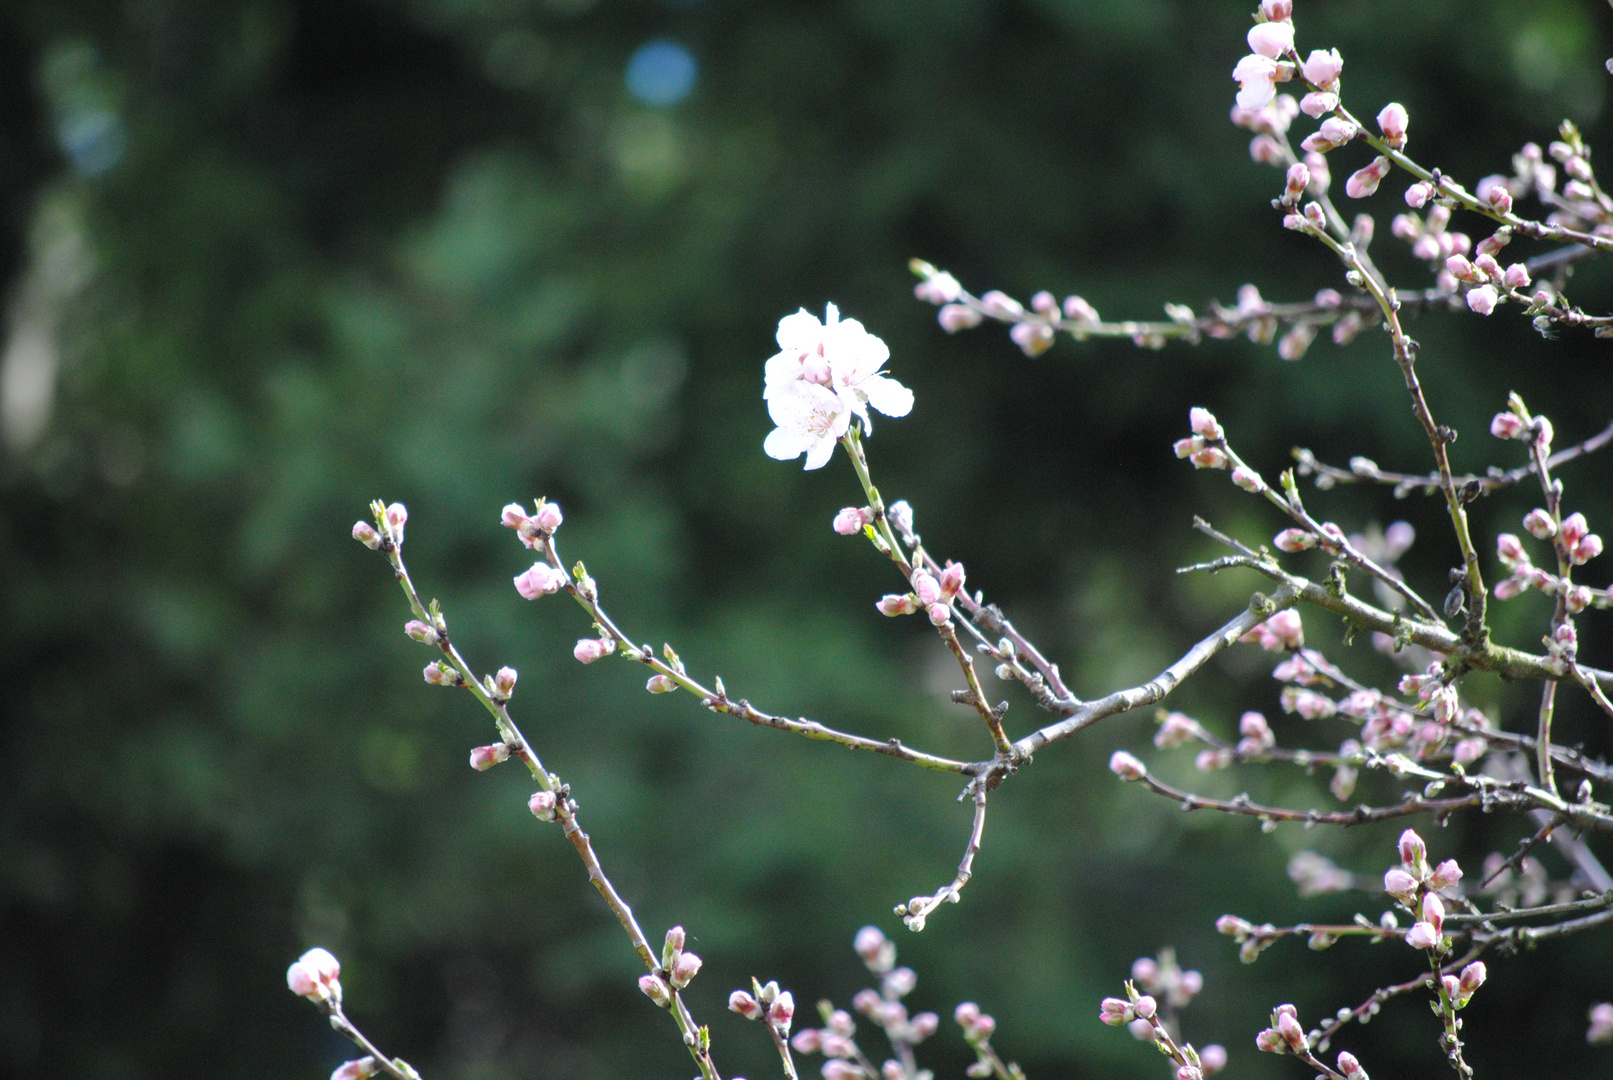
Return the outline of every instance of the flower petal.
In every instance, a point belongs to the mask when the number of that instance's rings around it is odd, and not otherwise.
[[[899,417],[907,415],[912,409],[914,402],[914,396],[912,391],[893,378],[875,375],[862,382],[859,387],[867,396],[868,403],[880,412],[888,416]]]

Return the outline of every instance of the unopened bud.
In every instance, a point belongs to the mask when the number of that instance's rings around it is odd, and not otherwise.
[[[556,795],[549,791],[538,791],[531,796],[528,804],[530,812],[541,821],[553,821],[556,817]]]
[[[381,537],[374,527],[365,521],[357,521],[353,527],[352,534],[355,539],[372,550],[380,549]]]
[[[728,999],[728,1008],[748,1019],[756,1019],[762,1014],[762,1008],[752,995],[742,990],[734,990]],[[811,1030],[815,1036],[815,1029],[807,1029],[797,1034],[794,1041],[795,1048],[800,1052],[805,1053],[816,1052],[816,1044],[810,1050],[801,1044]]]
[[[677,956],[670,973],[670,981],[672,986],[677,989],[681,989],[687,986],[699,971],[703,962],[699,956],[691,952],[682,952]]]
[[[659,976],[652,974],[645,974],[638,979],[638,984],[641,991],[660,1007],[665,1008],[669,1007],[672,999],[671,991],[665,982]]]
[[[500,743],[475,747],[470,753],[469,762],[471,767],[477,771],[486,771],[495,765],[508,759],[510,751],[508,744]]]
[[[1138,781],[1147,776],[1147,769],[1143,762],[1130,753],[1123,750],[1118,750],[1111,756],[1109,767],[1111,771],[1122,779],[1128,781]]]

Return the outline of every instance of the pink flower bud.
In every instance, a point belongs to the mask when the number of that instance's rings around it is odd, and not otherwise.
[[[1476,275],[1492,281],[1502,276],[1502,271],[1497,261],[1491,253],[1481,253],[1476,256],[1473,264]]]
[[[1338,1071],[1348,1080],[1368,1080],[1368,1075],[1354,1055],[1346,1051],[1340,1051],[1337,1060]]]
[[[529,798],[529,811],[540,820],[547,821],[553,821],[556,817],[556,795],[549,791],[538,791]]]
[[[545,501],[540,506],[532,519],[543,532],[552,534],[561,525],[563,518],[561,509],[557,504]]]
[[[1327,51],[1313,50],[1301,64],[1301,70],[1305,80],[1321,90],[1332,89],[1342,71],[1342,58],[1336,48]]]
[[[910,579],[913,590],[920,603],[927,606],[935,603],[941,599],[941,585],[932,575],[922,570],[915,570]]]
[[[703,962],[699,956],[691,952],[681,952],[674,963],[670,975],[670,981],[673,988],[682,989],[688,985],[699,971]]]
[[[579,640],[574,647],[574,657],[583,664],[590,664],[603,657],[611,651],[611,642],[605,639],[588,638]]]
[[[822,1069],[823,1080],[866,1080],[863,1071],[860,1067],[838,1058],[824,1062]]]
[[[659,976],[652,974],[646,974],[638,978],[638,985],[642,992],[660,1007],[665,1008],[670,1006],[672,998],[671,991],[665,982]]]
[[[1490,432],[1497,438],[1510,439],[1517,439],[1525,437],[1527,433],[1527,428],[1523,421],[1510,411],[1496,414],[1492,421]]]
[[[1223,451],[1215,447],[1204,447],[1191,455],[1190,462],[1197,468],[1225,469],[1230,462]]]
[[[1390,103],[1381,110],[1377,117],[1379,127],[1389,145],[1393,148],[1400,149],[1406,144],[1408,117],[1406,109],[1398,103]]]
[[[1096,323],[1100,321],[1099,315],[1094,307],[1088,302],[1078,295],[1066,296],[1062,304],[1062,309],[1065,317],[1071,321]]]
[[[843,1010],[834,1010],[827,1021],[827,1029],[840,1037],[849,1039],[855,1033],[856,1025],[850,1014]]]
[[[1504,533],[1497,536],[1497,552],[1502,561],[1511,564],[1529,564],[1529,559],[1521,545],[1520,539],[1513,534]]]
[[[646,684],[646,690],[653,694],[660,694],[670,692],[677,688],[677,684],[671,676],[663,673],[659,673],[650,677]]]
[[[1528,513],[1523,520],[1523,526],[1527,532],[1538,539],[1549,539],[1554,536],[1557,530],[1551,515],[1541,508],[1536,508]]]
[[[544,562],[537,562],[526,571],[514,578],[514,584],[519,594],[525,599],[534,600],[540,596],[556,593],[567,581],[565,573]]]
[[[1261,0],[1260,10],[1267,20],[1274,22],[1287,21],[1291,19],[1292,11],[1292,0]]]
[[[1241,941],[1249,935],[1255,927],[1247,921],[1237,916],[1228,914],[1218,918],[1215,924],[1217,931],[1224,935],[1233,937]]]
[[[1009,329],[1009,338],[1029,357],[1037,357],[1053,345],[1055,336],[1053,328],[1044,323],[1034,322],[1017,322]]]
[[[433,662],[425,667],[423,674],[424,679],[428,684],[446,686],[457,686],[462,684],[462,677],[457,670],[440,662]]]
[[[973,1026],[973,1030],[981,1037],[989,1037],[995,1030],[995,1018],[989,1014],[982,1013]]]
[[[1364,198],[1374,194],[1380,183],[1391,172],[1391,165],[1388,158],[1380,156],[1366,166],[1355,172],[1347,179],[1345,190],[1347,195],[1352,198]]]
[[[761,1007],[751,994],[743,990],[735,990],[730,995],[727,1008],[749,1019],[757,1019],[762,1011]],[[815,1042],[811,1050],[800,1045],[809,1030],[814,1037],[816,1033],[814,1029],[808,1029],[796,1034],[794,1042],[797,1050],[803,1053],[811,1053],[817,1049]]]
[[[1402,868],[1392,868],[1385,873],[1384,880],[1384,891],[1390,895],[1406,903],[1410,904],[1414,899],[1418,883],[1416,878]]]
[[[961,287],[953,275],[946,272],[937,272],[915,285],[914,293],[917,299],[937,305],[942,305],[956,301],[962,293]]]
[[[339,979],[340,965],[334,955],[322,948],[313,948],[304,953],[299,959],[288,967],[287,976],[288,989],[295,993],[317,1003],[335,1000],[339,1003],[341,995]]]
[[[1431,949],[1440,941],[1440,935],[1431,924],[1423,921],[1418,921],[1410,928],[1405,939],[1407,944],[1416,949]]]
[[[1414,209],[1421,209],[1435,193],[1432,185],[1425,181],[1419,181],[1408,188],[1404,196],[1406,204]]]
[[[1436,933],[1442,930],[1444,915],[1443,903],[1435,893],[1429,892],[1424,895],[1421,907],[1422,921],[1433,927]]]
[[[406,507],[401,503],[395,502],[386,507],[384,514],[384,518],[391,531],[394,541],[399,544],[403,543],[404,529],[408,516]]]
[[[1151,1019],[1157,1013],[1157,1001],[1151,996],[1146,994],[1139,997],[1134,1006],[1137,1016],[1144,1019]]]
[[[1155,747],[1166,749],[1178,747],[1197,734],[1198,726],[1192,719],[1179,712],[1172,712],[1166,716],[1154,738]],[[1134,977],[1142,978],[1136,975],[1134,965]]]
[[[1499,298],[1497,291],[1492,285],[1486,284],[1474,288],[1468,291],[1465,298],[1468,307],[1475,313],[1486,316],[1492,313],[1496,306]]]
[[[1227,1052],[1224,1047],[1219,1044],[1209,1044],[1199,1051],[1200,1062],[1203,1070],[1206,1075],[1218,1072],[1226,1067],[1227,1059]]]
[[[358,1059],[350,1060],[337,1067],[331,1075],[331,1080],[366,1080],[378,1071],[378,1066],[375,1058],[369,1054]]]
[[[477,771],[486,771],[495,765],[508,759],[510,750],[506,743],[497,743],[473,748],[469,758],[470,766]]]
[[[1503,283],[1509,290],[1521,290],[1527,288],[1531,282],[1527,267],[1521,263],[1515,263],[1508,266],[1503,275]]]
[[[1308,1048],[1308,1040],[1302,1026],[1299,1022],[1295,1013],[1291,1011],[1279,1012],[1276,1025],[1277,1032],[1290,1047],[1295,1050],[1304,1050]]]
[[[1426,872],[1426,845],[1418,833],[1411,829],[1405,829],[1397,842],[1398,853],[1404,868],[1415,874],[1420,875]]]
[[[365,521],[357,521],[353,527],[352,532],[353,538],[372,550],[380,549],[381,537],[374,527]]]
[[[795,1034],[791,1041],[791,1045],[798,1053],[805,1054],[815,1053],[822,1047],[822,1035],[819,1029],[805,1028]]]
[[[1203,439],[1196,437],[1185,438],[1175,441],[1172,446],[1173,452],[1178,459],[1188,458],[1204,449]]]
[[[1583,514],[1576,512],[1563,520],[1561,528],[1563,543],[1570,548],[1578,544],[1589,533],[1588,524]]]
[[[1025,314],[1023,306],[1016,300],[999,290],[991,290],[981,296],[981,303],[987,313],[998,319],[1017,319]]]
[[[919,606],[915,597],[911,594],[900,595],[896,594],[888,594],[876,603],[876,608],[884,615],[894,617],[913,613]]]
[[[494,688],[500,696],[507,698],[512,695],[518,678],[518,672],[511,667],[503,666],[494,675]]]
[[[1495,598],[1502,601],[1509,600],[1521,594],[1528,586],[1524,579],[1514,576],[1502,580],[1495,585],[1493,592]]]
[[[1291,204],[1303,196],[1309,184],[1309,169],[1302,161],[1290,166],[1286,175],[1284,197],[1287,202]]]
[[[1447,859],[1438,864],[1429,878],[1427,883],[1429,888],[1435,890],[1450,888],[1462,879],[1463,873],[1455,859]]]
[[[1336,109],[1339,103],[1338,94],[1330,92],[1315,91],[1305,94],[1300,100],[1300,110],[1308,116],[1314,119],[1318,119]]]
[[[1294,27],[1290,21],[1258,23],[1248,31],[1247,39],[1251,52],[1275,61],[1294,48]]]
[[[1509,189],[1503,184],[1498,184],[1491,187],[1485,199],[1496,212],[1504,215],[1511,212],[1513,205],[1513,198]]]
[[[983,321],[984,315],[972,307],[958,303],[948,303],[938,311],[938,321],[943,330],[950,334],[978,326]]]
[[[870,925],[861,928],[857,933],[854,940],[854,950],[866,964],[874,964],[879,957],[887,940],[883,932],[877,927]]]
[[[794,1008],[793,995],[788,991],[782,991],[768,1009],[768,1020],[774,1026],[787,1032],[793,1020]]]
[[[1467,996],[1471,996],[1487,979],[1487,970],[1485,964],[1481,961],[1474,961],[1463,968],[1460,974],[1459,985],[1462,993]]]
[[[438,634],[434,627],[420,620],[411,620],[406,623],[404,630],[407,636],[417,641],[434,645],[438,639]]]
[[[1601,553],[1603,549],[1603,543],[1598,534],[1590,534],[1583,538],[1570,552],[1570,561],[1576,565],[1583,565]]]
[[[948,599],[956,596],[961,589],[965,580],[965,570],[962,564],[949,561],[943,570],[939,583],[942,597]]]
[[[1224,430],[1210,411],[1201,407],[1193,407],[1190,411],[1190,428],[1197,435],[1209,441],[1221,440],[1224,436]]]
[[[1593,595],[1590,589],[1583,586],[1572,586],[1565,597],[1565,605],[1570,612],[1576,614],[1583,611],[1590,605]]]
[[[978,1006],[973,1002],[965,1001],[956,1006],[954,1013],[954,1021],[966,1030],[972,1028],[978,1021],[981,1014]]]
[[[913,1042],[923,1041],[935,1033],[939,1025],[939,1019],[936,1013],[926,1011],[918,1014],[913,1017],[908,1029],[909,1035]]]
[[[872,520],[866,508],[847,507],[840,510],[833,520],[833,528],[836,533],[843,535],[854,535],[860,533],[865,525]]]
[[[1137,781],[1143,779],[1147,774],[1146,766],[1135,756],[1123,750],[1118,750],[1111,756],[1109,767],[1112,772],[1124,780],[1129,781]]]
[[[948,603],[938,602],[928,605],[927,610],[928,617],[932,624],[938,627],[949,624],[952,617],[952,609]]]
[[[1266,485],[1258,474],[1246,466],[1239,465],[1232,470],[1231,478],[1235,485],[1244,490],[1253,493],[1258,493],[1264,490]]]
[[[1285,552],[1296,553],[1316,546],[1319,538],[1313,533],[1305,529],[1290,528],[1282,531],[1276,535],[1273,542],[1278,549]]]
[[[1057,315],[1059,308],[1058,298],[1044,289],[1031,298],[1031,310],[1042,315]]]
[[[1263,1052],[1280,1053],[1286,1052],[1287,1045],[1281,1034],[1275,1028],[1266,1028],[1257,1034],[1256,1043],[1257,1048]]]
[[[521,505],[517,503],[511,503],[503,507],[501,511],[501,524],[512,529],[519,529],[522,524],[530,520]]]

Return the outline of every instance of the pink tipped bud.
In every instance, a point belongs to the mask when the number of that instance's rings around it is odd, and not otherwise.
[[[836,1035],[848,1039],[855,1033],[856,1025],[850,1014],[843,1010],[835,1010],[830,1015],[827,1021],[827,1029]]]
[[[417,641],[434,645],[438,640],[438,633],[431,625],[419,620],[411,620],[406,623],[404,630],[407,636]]]
[[[1027,357],[1036,357],[1048,350],[1054,342],[1055,336],[1054,329],[1045,323],[1035,322],[1017,322],[1009,329],[1009,337]]]
[[[507,744],[503,743],[474,747],[469,756],[470,766],[477,771],[486,771],[495,765],[508,759],[510,750]]]
[[[1278,533],[1274,539],[1274,545],[1281,551],[1293,553],[1305,550],[1316,546],[1319,538],[1313,533],[1305,529],[1289,528]]]
[[[541,821],[553,821],[556,817],[556,795],[549,791],[538,791],[531,796],[528,804],[530,812]]]
[[[982,1013],[973,1025],[973,1029],[976,1034],[982,1037],[989,1037],[995,1030],[995,1018],[989,1014]]]
[[[525,599],[534,600],[541,596],[556,593],[566,582],[567,578],[563,571],[557,569],[544,562],[538,562],[521,574],[514,578],[514,585],[520,595]]]
[[[1429,892],[1424,895],[1421,907],[1422,921],[1432,926],[1437,933],[1441,931],[1445,914],[1443,903],[1435,893]]]
[[[1507,267],[1503,275],[1503,284],[1510,290],[1521,290],[1527,288],[1531,282],[1530,276],[1526,266],[1521,263],[1514,263]]]
[[[1464,874],[1455,859],[1447,859],[1438,864],[1429,878],[1427,883],[1429,888],[1435,890],[1450,888],[1459,882]]]
[[[1322,90],[1331,90],[1342,72],[1342,59],[1336,48],[1327,51],[1313,50],[1301,64],[1301,71],[1306,81]]]
[[[1339,103],[1339,98],[1337,93],[1318,91],[1305,94],[1300,100],[1300,111],[1314,119],[1319,119],[1336,109]]]
[[[1458,253],[1447,258],[1445,265],[1448,272],[1459,280],[1466,281],[1472,281],[1476,279],[1475,268],[1467,257]]]
[[[983,321],[984,315],[972,307],[958,303],[948,303],[938,311],[938,321],[943,330],[950,334],[978,326]]]
[[[575,645],[573,653],[575,658],[583,664],[590,664],[610,653],[612,643],[606,639],[587,638],[579,640]]]
[[[865,525],[872,520],[866,508],[847,507],[840,510],[833,520],[832,526],[835,532],[842,535],[854,535],[860,533]]]
[[[1266,485],[1257,473],[1245,466],[1240,465],[1233,469],[1231,476],[1233,483],[1242,489],[1252,493],[1258,493],[1264,490]]]
[[[646,684],[646,690],[653,694],[661,694],[671,692],[677,688],[677,684],[671,676],[663,673],[659,673],[650,677]]]
[[[1368,1075],[1354,1055],[1346,1051],[1341,1051],[1338,1056],[1337,1063],[1338,1071],[1348,1080],[1368,1080]]]
[[[543,532],[551,534],[559,528],[563,520],[563,515],[560,507],[554,503],[545,501],[538,508],[532,519]]]
[[[925,571],[916,569],[911,576],[911,582],[914,592],[920,603],[927,606],[935,603],[941,599],[941,587],[937,579]]]
[[[1591,590],[1583,586],[1572,586],[1565,596],[1565,604],[1570,612],[1576,614],[1585,610],[1591,603],[1593,596]]]
[[[1595,1004],[1589,1012],[1589,1026],[1586,1037],[1588,1043],[1597,1044],[1613,1042],[1613,1003],[1603,1003]]]
[[[339,1002],[341,995],[339,979],[340,965],[334,955],[322,948],[315,948],[307,951],[287,969],[287,983],[292,992],[318,1003],[334,1000]]]
[[[1390,895],[1408,904],[1413,903],[1418,883],[1415,877],[1403,869],[1399,868],[1392,868],[1385,873],[1384,880],[1384,891]]]
[[[1355,172],[1347,179],[1345,189],[1347,195],[1352,198],[1364,198],[1374,194],[1380,183],[1391,172],[1391,165],[1388,158],[1380,156],[1366,166]]]
[[[1268,21],[1277,22],[1290,20],[1292,15],[1292,0],[1261,0],[1260,8],[1261,12]]]
[[[507,698],[512,695],[518,678],[518,671],[505,665],[497,671],[494,677],[494,688],[500,696]]]
[[[515,502],[502,507],[500,523],[511,529],[519,529],[522,524],[530,520],[523,507]]]
[[[365,521],[357,521],[353,527],[352,533],[353,538],[372,550],[380,549],[381,537],[374,527]]]
[[[1527,564],[1530,560],[1521,545],[1521,541],[1513,534],[1504,533],[1497,536],[1497,552],[1502,561],[1511,564]]]
[[[915,285],[914,293],[917,299],[937,305],[942,305],[956,301],[962,293],[961,286],[952,274],[945,272],[937,272]]]
[[[949,561],[945,567],[939,581],[942,597],[948,599],[954,597],[960,592],[965,580],[965,570],[962,564]]]
[[[1225,1068],[1227,1061],[1227,1052],[1224,1047],[1219,1044],[1210,1044],[1199,1051],[1200,1062],[1203,1072],[1207,1075],[1220,1071]]]
[[[1282,1035],[1275,1028],[1266,1028],[1257,1034],[1256,1041],[1256,1048],[1264,1052],[1279,1053],[1285,1053],[1288,1047]]]
[[[866,1016],[873,1016],[880,1012],[885,1006],[885,999],[879,996],[879,991],[869,989],[865,987],[851,996],[851,1007]]]
[[[1133,755],[1123,750],[1118,750],[1110,757],[1109,768],[1114,774],[1127,781],[1138,781],[1147,776],[1147,768],[1140,760]]]
[[[1556,525],[1550,514],[1542,508],[1536,508],[1528,513],[1523,520],[1523,526],[1527,532],[1538,539],[1550,539],[1555,535],[1557,530]]]
[[[903,595],[889,594],[883,597],[876,604],[877,609],[884,615],[892,617],[910,614],[918,610],[919,604],[912,593]]]
[[[954,1009],[954,1021],[966,1030],[972,1029],[978,1021],[981,1014],[979,1007],[973,1002],[966,1001],[961,1003]]]
[[[1497,261],[1491,253],[1479,253],[1473,261],[1475,273],[1485,279],[1492,281],[1502,276],[1502,271]]]
[[[1493,312],[1500,296],[1493,285],[1485,284],[1468,291],[1465,298],[1468,307],[1475,313],[1486,316]]]
[[[1505,184],[1496,184],[1491,187],[1487,194],[1487,201],[1493,210],[1501,214],[1507,214],[1511,212],[1513,205],[1513,198],[1511,192]]]
[[[866,1080],[866,1076],[862,1068],[842,1059],[836,1058],[825,1062],[822,1068],[823,1080]]]
[[[1190,428],[1197,435],[1209,441],[1221,440],[1224,436],[1224,430],[1212,413],[1201,407],[1195,407],[1190,410]]]
[[[952,609],[948,603],[938,602],[928,605],[926,610],[928,617],[932,624],[938,627],[950,624],[952,617]]]
[[[874,964],[880,956],[887,939],[883,932],[877,927],[871,925],[860,928],[854,939],[854,951],[867,964]]]
[[[1251,52],[1275,61],[1294,48],[1294,27],[1290,21],[1258,23],[1248,31],[1247,39]]]
[[[1584,537],[1570,552],[1570,561],[1576,565],[1583,565],[1601,553],[1603,549],[1603,542],[1598,534],[1591,534]]]
[[[822,1034],[819,1029],[811,1028],[805,1028],[795,1034],[791,1041],[791,1045],[798,1053],[805,1054],[815,1053],[822,1047]],[[751,1020],[757,1018],[750,1015]]]
[[[1227,455],[1217,447],[1205,447],[1192,454],[1190,460],[1195,468],[1225,469],[1229,463]]]
[[[1460,973],[1459,986],[1463,995],[1470,996],[1487,980],[1487,970],[1485,964],[1481,961],[1475,961],[1464,967]]]
[[[1407,110],[1400,103],[1390,103],[1381,110],[1377,117],[1379,127],[1389,145],[1393,148],[1400,149],[1406,144],[1408,120]]]
[[[462,677],[457,670],[440,662],[433,662],[425,667],[423,674],[424,679],[428,684],[446,686],[457,686],[462,684]]]
[[[1432,185],[1425,181],[1419,181],[1408,188],[1405,194],[1405,201],[1412,209],[1421,209],[1435,193]]]
[[[793,995],[788,991],[782,991],[769,1007],[768,1012],[768,1020],[774,1026],[783,1030],[787,1031],[793,1020],[794,1008]]]
[[[999,319],[1015,319],[1026,314],[1023,306],[1016,300],[999,290],[991,290],[982,295],[981,302],[987,314]]]
[[[1173,443],[1173,452],[1178,459],[1188,458],[1204,449],[1204,444],[1202,439],[1195,436],[1178,440]]]
[[[1506,601],[1514,598],[1526,590],[1527,584],[1525,579],[1515,576],[1504,579],[1497,583],[1492,592],[1497,600]]]
[[[1076,295],[1066,296],[1062,304],[1062,309],[1066,318],[1078,322],[1088,322],[1095,323],[1100,321],[1099,314],[1093,306],[1081,297]]]
[[[1521,419],[1511,412],[1504,412],[1496,414],[1492,421],[1490,432],[1497,438],[1510,439],[1519,439],[1527,436],[1527,427]]]
[[[1588,535],[1588,524],[1583,514],[1576,512],[1563,520],[1561,530],[1563,542],[1566,546],[1572,548]]]
[[[750,993],[742,990],[734,990],[728,1000],[728,1008],[733,1011],[748,1019],[756,1019],[761,1015],[762,1009],[760,1005]],[[795,1041],[796,1049],[803,1053],[810,1053],[816,1050],[816,1044],[810,1050],[800,1045],[807,1030],[797,1034]]]
[[[1146,994],[1139,997],[1134,1006],[1137,1016],[1144,1019],[1151,1019],[1157,1013],[1157,1001],[1151,996]]]
[[[384,514],[384,518],[391,531],[394,540],[400,545],[403,541],[404,530],[408,515],[406,507],[402,503],[396,502],[386,507]]]
[[[374,1056],[367,1055],[358,1059],[350,1060],[337,1067],[331,1075],[331,1080],[366,1080],[377,1072],[379,1067]]]
[[[1293,1012],[1283,1012],[1277,1018],[1276,1029],[1288,1046],[1297,1051],[1308,1049],[1308,1040],[1303,1028]]]
[[[1440,941],[1440,935],[1431,924],[1423,921],[1417,921],[1406,934],[1406,943],[1413,948],[1426,950],[1434,947]]]
[[[671,991],[665,982],[659,976],[652,974],[645,974],[638,979],[638,984],[641,991],[660,1007],[665,1008],[670,1006],[672,998]]]
[[[681,952],[673,964],[670,974],[670,981],[672,986],[677,989],[681,989],[687,986],[699,971],[703,962],[699,956],[691,952]]]
[[[1426,845],[1418,833],[1411,829],[1405,829],[1397,842],[1398,851],[1403,867],[1414,874],[1421,875],[1426,872]]]

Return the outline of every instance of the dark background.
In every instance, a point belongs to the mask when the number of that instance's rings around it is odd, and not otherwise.
[[[515,713],[551,767],[572,783],[600,853],[652,937],[681,921],[707,965],[689,995],[727,1073],[774,1075],[765,1038],[721,1006],[753,974],[781,979],[803,1005],[863,986],[850,937],[868,921],[891,932],[920,976],[914,1009],[980,1000],[1031,1077],[1164,1075],[1155,1052],[1095,1020],[1135,958],[1169,942],[1207,978],[1185,1034],[1227,1044],[1240,1076],[1300,1075],[1251,1042],[1272,1006],[1292,999],[1307,1022],[1420,969],[1409,949],[1348,942],[1317,956],[1284,941],[1247,969],[1211,925],[1225,911],[1274,922],[1380,913],[1381,893],[1297,900],[1283,866],[1311,847],[1376,880],[1400,827],[1339,834],[1183,815],[1105,771],[1118,745],[1205,791],[1330,806],[1323,776],[1256,770],[1199,778],[1186,751],[1154,753],[1149,716],[1123,717],[1049,750],[995,797],[975,882],[918,937],[902,931],[890,905],[949,880],[968,828],[956,781],[708,715],[686,696],[647,697],[639,668],[570,659],[587,620],[563,598],[527,605],[509,587],[526,554],[496,522],[500,505],[545,493],[565,506],[562,553],[586,560],[620,622],[766,708],[974,758],[988,750],[928,627],[874,614],[889,566],[827,525],[858,490],[842,459],[818,473],[765,458],[761,369],[779,316],[832,299],[892,345],[891,371],[918,394],[912,417],[880,423],[869,450],[884,494],[913,500],[921,532],[1051,651],[1085,697],[1143,679],[1246,601],[1254,579],[1173,575],[1211,549],[1187,527],[1196,512],[1255,542],[1282,526],[1268,509],[1169,455],[1193,403],[1214,408],[1247,458],[1273,477],[1293,445],[1418,470],[1429,462],[1381,334],[1288,363],[1244,340],[1154,351],[1070,341],[1031,361],[991,327],[949,339],[911,296],[910,256],[946,265],[975,289],[1079,291],[1111,317],[1156,318],[1164,301],[1230,300],[1245,280],[1283,301],[1341,284],[1339,266],[1270,213],[1279,182],[1227,120],[1250,5],[1222,0],[684,0],[257,0],[11,0],[0,14],[0,272],[10,299],[8,365],[30,362],[44,391],[8,412],[0,468],[0,1069],[18,1077],[322,1076],[348,1052],[283,984],[284,966],[313,943],[341,956],[351,1013],[385,1047],[438,1078],[689,1076],[673,1028],[633,987],[638,963],[557,832],[534,825],[515,767],[474,775],[464,757],[493,730],[470,700],[420,683],[427,652],[398,633],[407,613],[383,563],[346,536],[373,496],[408,503],[410,565],[477,666],[521,669]],[[1299,0],[1299,47],[1340,47],[1347,105],[1365,117],[1392,99],[1410,108],[1411,152],[1470,184],[1571,116],[1604,148],[1610,10],[1591,0]],[[1515,388],[1571,442],[1613,418],[1603,343],[1580,333],[1545,342],[1510,308],[1419,320],[1422,376],[1463,469],[1518,462],[1483,426]],[[1501,960],[1467,1014],[1470,1059],[1484,1076],[1607,1075],[1606,1051],[1584,1047],[1585,1009],[1613,995],[1605,933]],[[1347,729],[1280,717],[1266,661],[1240,647],[1172,699],[1224,733],[1244,708],[1264,709],[1287,745],[1335,746]],[[1405,562],[1415,584],[1437,598],[1455,554],[1433,501],[1344,488],[1310,496],[1317,514],[1356,528],[1405,516],[1423,535]],[[1403,1000],[1342,1040],[1379,1077],[1439,1074],[1435,1027],[1420,1000]],[[636,103],[623,84],[629,56],[655,38],[679,42],[699,64],[694,92],[673,108]],[[1518,821],[1422,826],[1437,857],[1513,849]],[[1405,178],[1373,199],[1379,262],[1405,287],[1427,281],[1387,230]],[[1570,505],[1613,528],[1606,458],[1566,469]],[[1463,691],[1517,730],[1530,726],[1535,689],[1470,678]],[[1537,595],[1498,608],[1501,640],[1535,643],[1547,610]],[[1533,503],[1518,492],[1476,508],[1485,547]],[[1564,736],[1602,751],[1606,724],[1566,691]],[[940,1077],[957,1077],[968,1054],[949,1020],[924,1053]],[[1609,664],[1605,615],[1581,619],[1583,656]],[[1364,643],[1335,654],[1363,678],[1394,677]],[[1584,268],[1572,296],[1606,311],[1607,274]],[[1336,183],[1368,158],[1359,145],[1334,154]],[[1016,737],[1044,719],[1010,693]],[[1310,615],[1312,640],[1338,643],[1338,627]]]

